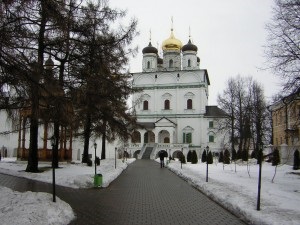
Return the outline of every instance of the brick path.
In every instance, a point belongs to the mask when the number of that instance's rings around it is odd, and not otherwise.
[[[245,224],[245,223],[192,187],[172,172],[165,168],[160,168],[159,164],[151,160],[135,160],[116,180],[112,182],[108,188],[98,189],[74,189],[58,186],[56,190],[57,196],[63,200],[69,203],[77,215],[76,220],[72,221],[69,225],[91,225],[95,224],[118,225],[166,225],[170,224],[175,225],[201,224],[218,225],[229,225]],[[40,191],[53,193],[51,184],[24,179],[0,174],[0,185],[6,186],[19,191]]]

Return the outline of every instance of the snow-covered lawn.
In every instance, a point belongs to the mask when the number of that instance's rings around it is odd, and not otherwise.
[[[192,164],[188,163],[181,166],[180,162],[171,161],[168,167],[175,173],[182,177],[198,189],[236,214],[244,217],[254,224],[287,225],[300,225],[300,171],[294,171],[291,166],[285,165],[278,166],[276,175],[273,184],[272,179],[274,175],[275,167],[268,163],[263,163],[262,167],[261,200],[260,211],[256,211],[257,205],[258,181],[259,167],[255,160],[249,162],[250,168],[249,175],[247,169],[247,163],[237,163],[235,172],[235,164],[225,165],[224,168],[222,163],[214,164],[209,165],[208,172],[208,182],[206,182],[206,163]]]
[[[28,192],[23,193],[17,192],[5,187],[0,186],[0,224],[9,225],[29,225],[33,224],[46,225],[65,225],[75,218],[75,215],[70,205],[61,200],[57,196],[56,203],[52,203],[52,194]],[[89,167],[80,163],[76,163],[74,164],[60,164],[58,169],[55,170],[56,185],[59,185],[74,188],[86,188],[93,187],[95,168],[94,166]],[[39,162],[39,169],[45,171],[40,173],[25,173],[26,163],[18,162],[17,163],[16,158],[3,158],[0,162],[0,173],[9,174],[15,176],[22,177],[45,182],[52,183],[52,174],[51,163]],[[101,165],[97,167],[97,174],[102,174],[103,178],[102,187],[106,187],[131,163],[136,159],[129,159],[126,161],[117,160],[116,167],[114,159],[107,159],[105,160],[101,160]]]

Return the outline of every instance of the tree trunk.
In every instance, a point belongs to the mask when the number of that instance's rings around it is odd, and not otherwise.
[[[82,163],[88,163],[90,160],[88,156],[89,152],[89,143],[91,131],[91,117],[90,113],[87,113],[86,118],[84,129],[84,148],[82,160]]]
[[[102,135],[102,146],[101,159],[106,159],[106,144],[105,146],[106,138],[106,128]]]

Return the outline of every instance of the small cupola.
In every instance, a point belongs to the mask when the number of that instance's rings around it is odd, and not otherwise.
[[[197,46],[192,43],[190,39],[189,39],[188,43],[182,47],[182,52],[189,51],[193,51],[197,52],[198,49]]]
[[[157,54],[158,52],[157,48],[153,47],[150,41],[148,45],[148,46],[144,48],[143,48],[142,52],[143,54],[152,53]]]

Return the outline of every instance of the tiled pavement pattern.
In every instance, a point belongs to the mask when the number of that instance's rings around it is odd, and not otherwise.
[[[172,172],[165,168],[160,168],[159,164],[151,160],[135,160],[116,180],[112,182],[108,188],[74,189],[58,186],[56,189],[57,196],[70,204],[77,215],[76,219],[69,224],[73,225],[77,224],[84,225],[100,224],[111,225],[166,225],[170,224],[175,225],[201,224],[208,225],[229,225],[246,224],[239,219],[195,189]],[[52,185],[48,184],[0,174],[0,185],[6,186],[19,191],[43,191],[52,193]]]

